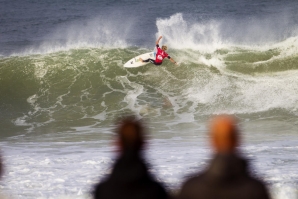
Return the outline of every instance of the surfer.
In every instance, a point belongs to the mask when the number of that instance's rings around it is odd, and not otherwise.
[[[157,50],[155,60],[148,58],[150,59],[144,60],[141,58],[139,59],[143,62],[149,62],[154,64],[155,65],[161,65],[163,60],[163,59],[167,57],[172,62],[176,65],[177,65],[177,62],[172,58],[165,52],[167,50],[167,46],[163,45],[160,49],[159,44],[160,39],[161,41],[162,36],[161,36],[157,39],[156,44],[156,46]]]

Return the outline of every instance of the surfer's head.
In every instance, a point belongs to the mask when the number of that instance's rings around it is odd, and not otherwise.
[[[235,118],[231,116],[227,115],[219,115],[212,119],[212,120],[210,124],[210,133],[211,143],[215,151],[215,152],[225,154],[234,153],[236,150],[236,148],[239,144],[239,132],[237,126],[237,122]]]
[[[163,45],[161,49],[165,51],[167,50],[167,46],[165,45]]]

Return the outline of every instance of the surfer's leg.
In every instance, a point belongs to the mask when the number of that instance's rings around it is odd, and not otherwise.
[[[154,60],[149,58],[150,59],[145,60],[142,60],[142,62],[149,62],[155,64],[155,61]]]
[[[161,63],[156,63],[155,60],[151,59],[149,59],[149,62],[157,66],[163,64]]]
[[[161,63],[156,63],[155,60],[148,58],[150,59],[144,60],[141,61],[144,62],[149,62],[155,65],[161,65]]]
[[[142,62],[149,62],[149,59],[145,60],[142,60]]]
[[[148,59],[150,63],[155,64],[155,60],[151,59]]]

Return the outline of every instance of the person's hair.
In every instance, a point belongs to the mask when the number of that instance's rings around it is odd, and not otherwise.
[[[162,50],[167,50],[167,46],[165,45],[163,45],[162,48]]]
[[[122,150],[131,150],[138,151],[142,149],[144,142],[145,137],[144,133],[144,127],[141,121],[136,118],[137,117],[131,116],[129,116],[119,120],[116,129],[116,133],[119,138],[120,143]]]

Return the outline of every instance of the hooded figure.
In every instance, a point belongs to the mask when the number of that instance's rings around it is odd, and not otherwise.
[[[143,130],[144,130],[142,124],[133,117],[128,117],[121,121],[116,130],[117,138],[117,144],[121,154],[114,164],[112,173],[102,182],[96,185],[93,195],[93,199],[165,199],[169,197],[163,186],[154,180],[154,179],[148,171],[148,167],[143,158],[142,157],[142,150],[144,143],[145,136]]]
[[[266,187],[263,182],[253,177],[249,172],[248,161],[239,155],[236,148],[239,144],[239,134],[236,122],[234,118],[226,115],[218,116],[212,120],[210,127],[210,137],[211,144],[215,153],[213,159],[212,159],[208,168],[197,176],[189,179],[183,185],[178,196],[179,199],[254,199],[268,199],[270,198]]]

